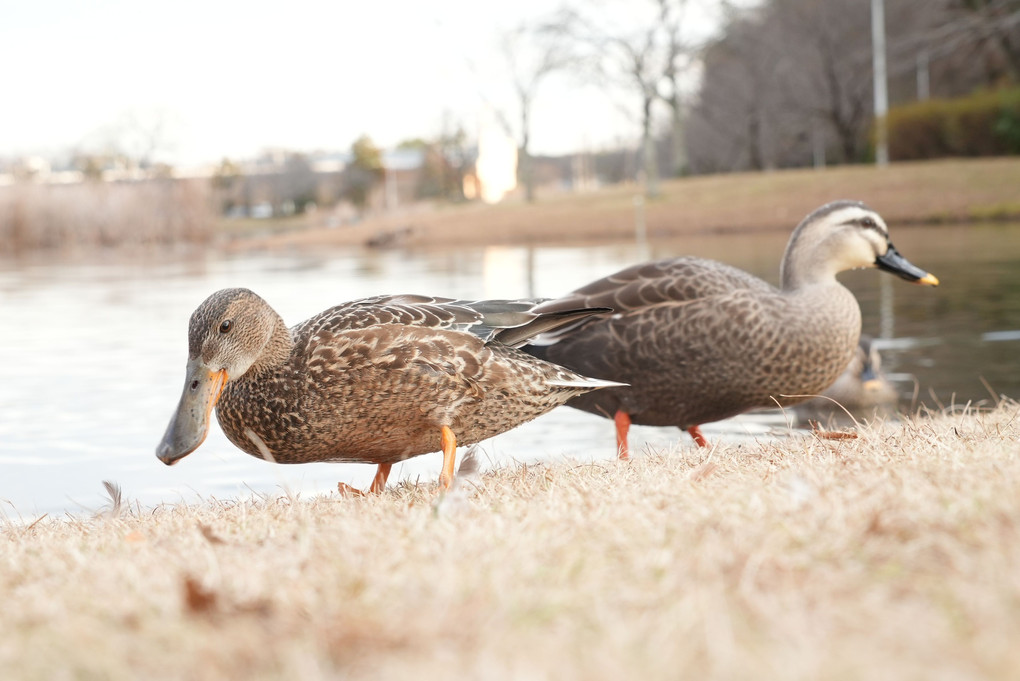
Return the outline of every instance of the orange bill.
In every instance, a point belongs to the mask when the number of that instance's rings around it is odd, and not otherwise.
[[[881,379],[877,378],[875,378],[864,381],[862,385],[864,391],[869,392],[875,392],[881,390],[883,387],[883,383]]]
[[[157,456],[164,464],[171,465],[189,454],[200,446],[208,433],[211,414],[221,394],[227,379],[226,369],[212,371],[197,358],[188,362],[186,380],[182,397],[166,431],[156,451]]]

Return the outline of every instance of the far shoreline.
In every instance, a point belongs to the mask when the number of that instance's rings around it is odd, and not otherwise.
[[[891,226],[922,227],[1020,220],[1020,158],[962,159],[896,164],[882,169],[874,166],[842,166],[823,169],[802,169],[690,177],[664,181],[660,198],[641,200],[641,186],[632,183],[605,187],[594,192],[541,194],[532,205],[513,195],[500,204],[419,204],[406,209],[368,217],[357,223],[330,228],[324,226],[328,213],[290,220],[281,230],[278,223],[266,223],[261,234],[247,234],[222,222],[219,232],[232,231],[225,247],[230,251],[270,250],[299,250],[334,247],[402,248],[503,245],[589,245],[638,239],[642,221],[646,239],[791,231],[806,214],[827,202],[839,199],[862,200],[880,213]]]

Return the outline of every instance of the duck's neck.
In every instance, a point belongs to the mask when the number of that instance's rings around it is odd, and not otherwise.
[[[832,261],[825,252],[824,244],[809,250],[795,236],[788,245],[781,266],[781,289],[785,292],[794,292],[813,285],[840,285],[836,279],[837,269],[831,266]]]
[[[795,271],[793,273],[783,272],[781,290],[785,293],[794,293],[818,286],[843,286],[836,278],[835,273],[825,273],[811,272],[806,275],[802,275]]]
[[[273,329],[269,339],[258,358],[252,365],[249,371],[245,373],[244,378],[258,378],[274,370],[287,362],[292,353],[294,345],[293,337],[282,319],[274,311]]]

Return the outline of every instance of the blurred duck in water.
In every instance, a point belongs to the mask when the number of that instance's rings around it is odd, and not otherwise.
[[[881,372],[881,357],[870,336],[863,335],[849,365],[836,381],[817,398],[811,399],[794,407],[795,412],[801,422],[831,419],[842,423],[847,417],[847,411],[854,417],[888,416],[896,413],[899,393]]]

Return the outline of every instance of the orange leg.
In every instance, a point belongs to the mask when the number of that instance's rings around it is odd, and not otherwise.
[[[362,497],[366,496],[366,493],[343,482],[338,482],[338,490],[341,495],[347,497]]]
[[[370,488],[370,493],[381,493],[385,489],[387,480],[391,469],[391,464],[379,464],[376,475]]]
[[[443,465],[439,480],[440,489],[444,491],[450,488],[454,476],[456,441],[456,437],[453,431],[447,426],[443,426],[441,432],[441,437],[443,456]]]
[[[687,429],[687,431],[691,436],[699,447],[708,447],[708,442],[701,431],[699,426],[695,425]]]
[[[614,416],[614,420],[616,428],[616,437],[619,460],[629,460],[629,451],[627,439],[631,421],[629,414],[621,410],[617,410]]]
[[[377,468],[377,472],[369,489],[369,493],[381,493],[385,488],[387,479],[391,469],[391,464],[379,464]],[[338,482],[338,490],[342,495],[352,497],[361,497],[366,496],[366,493],[343,482]]]

